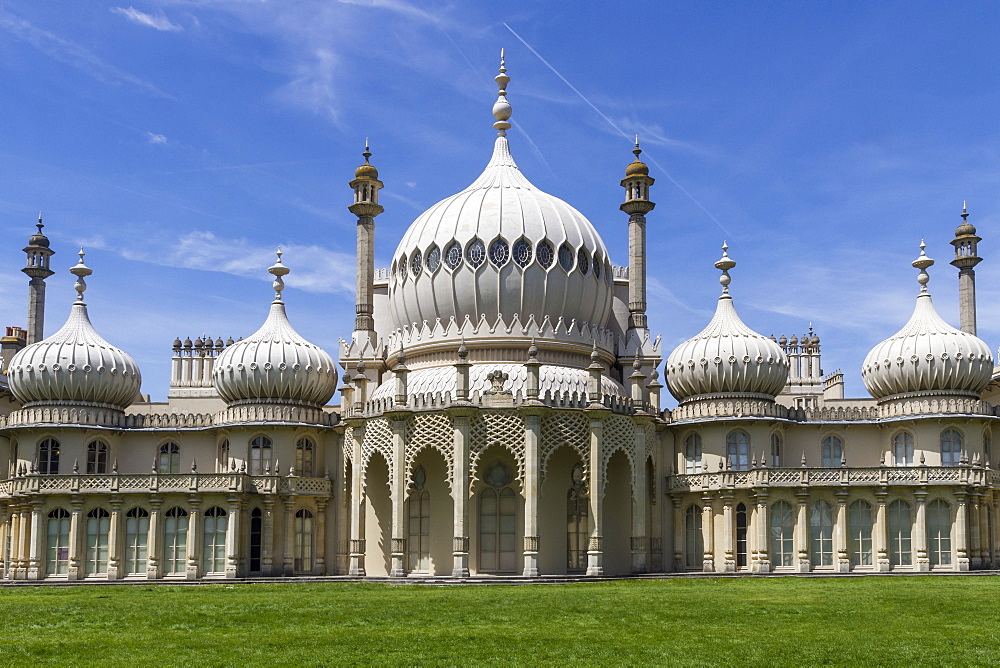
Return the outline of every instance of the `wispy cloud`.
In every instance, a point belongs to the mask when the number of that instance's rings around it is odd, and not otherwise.
[[[127,8],[121,7],[111,7],[109,11],[122,16],[131,22],[139,25],[146,26],[161,31],[170,31],[175,32],[183,30],[183,27],[170,21],[162,11],[157,15],[149,14],[136,9],[131,6]]]
[[[146,134],[148,143],[155,144],[166,144],[168,140],[166,136],[162,134],[156,134],[148,130]]]

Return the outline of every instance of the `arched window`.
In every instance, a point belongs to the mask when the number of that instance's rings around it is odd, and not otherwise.
[[[984,432],[983,441],[983,456],[984,466],[990,466],[991,460],[991,433],[988,431]]]
[[[461,265],[463,255],[461,245],[457,242],[452,242],[447,248],[445,255],[445,263],[449,269],[453,270],[457,268]]]
[[[59,474],[59,463],[61,448],[59,442],[54,439],[49,438],[43,440],[38,447],[38,472],[42,474]]]
[[[149,523],[149,512],[142,508],[136,507],[131,509],[126,513],[125,526],[125,572],[129,574],[145,574],[147,566],[147,547]]]
[[[412,490],[408,502],[408,571],[425,572],[430,571],[429,543],[430,521],[430,506],[429,491],[425,489],[426,481],[426,471],[422,465],[416,467],[412,475]]]
[[[689,435],[685,440],[685,469],[686,473],[691,474],[702,472],[702,442],[699,434],[694,433]]]
[[[164,523],[164,556],[163,560],[164,572],[170,574],[186,573],[187,547],[188,517],[187,511],[179,507],[174,507],[165,512]]]
[[[228,439],[224,439],[219,443],[218,450],[218,461],[217,470],[221,472],[229,470],[230,458],[230,443]]]
[[[769,515],[770,529],[770,549],[772,563],[776,566],[790,567],[794,565],[794,545],[793,536],[795,521],[793,510],[791,505],[784,501],[780,501],[771,506]]]
[[[850,555],[851,566],[869,566],[873,565],[872,534],[873,522],[871,505],[863,500],[857,500],[848,507],[848,524]]]
[[[296,455],[295,468],[298,475],[305,477],[311,477],[315,474],[314,467],[314,445],[312,440],[308,438],[300,438],[296,444]]]
[[[574,254],[571,248],[566,244],[562,244],[558,250],[558,260],[561,267],[568,273],[573,268],[574,262]]]
[[[577,266],[581,272],[585,275],[589,273],[590,263],[590,256],[582,246],[578,251],[577,258]]]
[[[107,473],[108,448],[107,444],[100,440],[90,441],[87,447],[87,455],[86,472],[89,474],[103,474]]]
[[[748,434],[741,430],[737,430],[730,433],[727,437],[727,457],[732,469],[740,471],[744,471],[749,469],[749,456],[750,440]]]
[[[510,257],[510,250],[506,241],[502,239],[496,239],[491,244],[489,248],[489,259],[492,264],[498,267],[502,267],[507,262]]]
[[[47,526],[46,575],[62,575],[68,573],[69,549],[70,515],[65,509],[58,508],[48,513]]]
[[[253,573],[257,573],[261,572],[262,548],[262,540],[263,512],[258,508],[254,508],[251,513],[250,522],[249,549],[249,570]]]
[[[703,565],[704,553],[702,530],[702,510],[698,505],[692,504],[685,510],[685,566],[690,569],[702,569]]]
[[[897,433],[893,438],[893,457],[895,466],[913,466],[914,447],[913,436],[908,432],[903,431]]]
[[[488,486],[480,493],[479,506],[479,571],[492,573],[513,572],[516,568],[516,494],[510,485],[513,480],[512,472],[503,462],[495,461],[486,470],[485,481]]]
[[[587,564],[587,546],[589,535],[589,497],[582,465],[578,462],[571,471],[571,483],[567,496],[567,572],[582,572],[586,570]]]
[[[887,511],[888,515],[889,550],[890,563],[892,567],[912,565],[912,521],[911,506],[903,500],[896,500],[889,504]]]
[[[811,505],[809,514],[810,532],[810,545],[811,561],[813,566],[833,566],[833,536],[834,520],[832,507],[824,501],[816,501]]]
[[[745,504],[741,502],[736,506],[736,563],[737,569],[742,569],[747,567],[748,561],[748,517],[747,508]]]
[[[961,434],[956,429],[947,429],[941,434],[940,445],[942,466],[958,466],[960,462],[963,443]]]
[[[781,456],[782,444],[781,435],[777,433],[771,433],[771,461],[770,463],[772,467],[781,467]]]
[[[429,272],[433,273],[439,268],[441,261],[441,253],[440,249],[436,244],[432,244],[431,248],[428,250],[426,260],[426,265]]]
[[[536,248],[536,256],[538,262],[542,268],[547,269],[552,266],[554,258],[554,252],[551,244],[544,240],[539,242]]]
[[[272,440],[265,436],[257,436],[250,442],[250,475],[262,475],[270,473],[272,457]]]
[[[466,247],[466,260],[474,269],[478,269],[484,262],[486,258],[486,251],[485,244],[480,239],[475,239]]]
[[[301,509],[295,513],[294,528],[295,534],[294,555],[294,571],[300,573],[311,573],[313,566],[313,515],[308,509]]]
[[[110,515],[108,511],[102,508],[94,508],[87,513],[86,530],[85,573],[89,575],[106,574],[107,570],[110,522]]]
[[[927,537],[928,549],[931,566],[948,565],[952,564],[951,543],[951,514],[949,504],[939,499],[928,504],[926,511]]]
[[[831,435],[824,438],[822,442],[822,467],[840,467],[843,460],[843,442],[839,437]]]
[[[159,446],[158,455],[158,472],[161,474],[175,474],[180,472],[180,448],[176,443],[168,442]]]
[[[226,547],[227,513],[223,508],[217,506],[209,509],[205,512],[203,530],[203,558],[202,565],[206,573],[224,573],[226,564]]]

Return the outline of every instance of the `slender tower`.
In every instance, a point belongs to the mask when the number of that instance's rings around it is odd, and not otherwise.
[[[633,151],[636,159],[626,167],[626,177],[621,181],[621,185],[626,191],[626,200],[619,208],[629,216],[629,324],[628,329],[647,329],[646,272],[646,224],[645,215],[654,208],[655,203],[649,200],[649,187],[655,182],[648,174],[648,167],[638,159],[642,151],[639,147],[638,136]]]
[[[373,305],[374,262],[374,218],[385,210],[378,203],[378,192],[384,185],[378,178],[378,170],[368,162],[371,155],[367,140],[364,153],[365,162],[355,171],[355,179],[348,184],[354,189],[354,203],[347,208],[358,217],[357,230],[356,303],[356,316],[355,331],[374,332]]]
[[[23,249],[27,256],[26,265],[22,270],[30,278],[27,329],[27,345],[43,340],[45,300],[45,279],[51,276],[54,272],[49,268],[50,258],[54,253],[49,247],[50,241],[42,232],[43,224],[40,212],[37,225],[38,231],[30,237],[28,245]]]
[[[982,240],[976,235],[976,228],[967,221],[968,215],[966,203],[963,202],[962,223],[956,228],[955,237],[951,242],[955,249],[955,259],[950,263],[959,269],[959,294],[961,330],[974,335],[977,334],[975,284],[975,274],[974,267],[982,260],[977,253],[977,243]]]

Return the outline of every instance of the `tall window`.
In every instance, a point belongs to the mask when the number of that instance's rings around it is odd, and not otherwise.
[[[258,573],[262,570],[261,566],[262,558],[262,534],[263,516],[262,512],[259,508],[255,508],[251,513],[250,523],[249,558],[249,570],[254,573]]]
[[[893,457],[895,466],[913,466],[914,447],[913,436],[908,432],[903,431],[896,434],[893,438]]]
[[[64,574],[68,573],[69,547],[70,515],[65,509],[58,508],[48,513],[47,528],[47,547],[46,574],[51,575]]]
[[[107,444],[100,440],[90,441],[87,447],[87,455],[86,472],[89,474],[103,474],[107,473],[108,463],[108,448]]]
[[[782,443],[780,434],[776,433],[771,433],[771,459],[770,463],[772,467],[781,467],[781,455]]]
[[[263,475],[265,472],[270,473],[271,466],[272,446],[272,440],[265,436],[257,436],[251,441],[250,448],[250,471],[251,475]]]
[[[38,471],[42,474],[59,474],[59,461],[61,449],[59,442],[50,438],[42,441],[38,447]]]
[[[685,472],[689,474],[698,473],[702,472],[702,442],[699,434],[690,434],[685,440]]]
[[[85,556],[86,566],[85,570],[87,575],[92,575],[106,573],[107,569],[110,522],[110,513],[103,508],[94,508],[87,513],[86,528],[86,549]]]
[[[897,500],[888,505],[889,554],[891,566],[912,566],[912,521],[911,506],[903,500]]]
[[[811,505],[809,514],[810,530],[810,545],[811,561],[814,566],[833,566],[833,536],[834,520],[832,507],[824,501],[817,501]]]
[[[147,547],[149,524],[149,512],[142,508],[136,507],[131,509],[126,513],[125,524],[125,572],[129,574],[145,574],[147,566]]]
[[[178,574],[186,572],[187,549],[188,515],[187,511],[179,507],[174,507],[165,512],[164,523],[164,553],[163,564],[165,573]]]
[[[840,467],[843,457],[843,446],[842,441],[839,437],[830,435],[824,438],[822,442],[822,466],[827,467]]]
[[[295,515],[294,571],[301,573],[311,573],[313,566],[313,555],[314,551],[313,536],[313,515],[308,509],[300,509]]]
[[[226,564],[226,547],[227,513],[223,508],[217,506],[209,509],[205,512],[203,523],[203,550],[202,565],[206,573],[224,573]]]
[[[727,437],[727,457],[733,469],[743,471],[749,469],[749,452],[750,442],[748,434],[742,430],[738,430],[730,433]]]
[[[739,503],[736,508],[736,564],[737,568],[746,568],[748,563],[748,517],[747,508],[744,503]]]
[[[480,535],[480,570],[484,572],[513,572],[516,568],[516,513],[517,503],[516,494],[510,486],[513,476],[509,468],[502,462],[496,461],[487,468],[485,480],[488,486],[481,492],[479,501],[480,513],[479,519]]]
[[[426,481],[426,472],[423,466],[417,466],[412,475],[412,490],[408,503],[408,571],[426,572],[430,570],[429,545],[430,515],[430,504],[429,491],[425,489]]]
[[[984,433],[983,440],[983,453],[984,465],[988,465],[992,461],[991,454],[991,435],[988,431]]]
[[[928,504],[926,510],[927,540],[931,566],[944,565],[952,564],[951,545],[951,516],[949,504],[939,499]]]
[[[962,437],[960,433],[954,429],[948,429],[941,434],[940,445],[942,466],[958,466],[960,462],[962,447]]]
[[[176,443],[170,442],[161,444],[158,451],[158,472],[162,474],[174,474],[180,472],[180,448]]]
[[[314,462],[314,445],[312,440],[308,438],[300,438],[296,444],[296,455],[295,468],[298,475],[305,477],[311,477],[315,475]]]
[[[568,559],[567,572],[581,572],[585,570],[587,565],[587,546],[589,535],[589,498],[582,465],[578,462],[571,471],[571,484],[567,497],[567,555]]]
[[[872,506],[864,500],[857,500],[848,507],[848,523],[850,554],[850,559],[852,566],[871,566],[873,562],[872,527],[873,529]]]
[[[793,536],[795,521],[792,506],[784,501],[780,501],[771,506],[769,515],[770,527],[770,548],[772,563],[776,566],[794,566],[794,548]]]
[[[701,569],[703,565],[704,551],[702,529],[702,509],[697,505],[690,505],[685,512],[685,564],[688,569]]]
[[[221,472],[229,470],[230,456],[230,443],[228,439],[224,439],[219,443],[218,450],[218,459],[217,470]]]

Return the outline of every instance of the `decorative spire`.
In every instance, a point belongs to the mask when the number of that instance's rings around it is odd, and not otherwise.
[[[723,286],[722,295],[726,297],[729,293],[729,285],[731,282],[731,278],[729,274],[729,270],[735,267],[737,263],[728,256],[728,246],[725,240],[722,246],[723,254],[721,258],[713,264],[717,269],[721,270],[722,273],[719,279],[720,284]]]
[[[365,144],[365,149],[362,154],[365,159],[365,163],[366,165],[370,164],[369,160],[372,155],[369,144],[369,139],[370,138],[366,137]]]
[[[282,303],[282,298],[281,293],[284,288],[283,276],[287,275],[291,270],[283,264],[281,258],[283,254],[279,246],[276,252],[277,259],[275,264],[270,267],[268,271],[275,276],[273,287],[275,291],[275,296],[274,303]]]
[[[512,111],[511,106],[507,100],[507,96],[506,87],[510,80],[505,65],[504,50],[501,48],[501,55],[499,73],[495,78],[497,84],[499,89],[498,94],[498,98],[492,109],[493,114],[496,120],[493,126],[498,132],[498,136],[506,136],[506,130],[510,129],[511,125],[509,121]]]
[[[79,304],[83,304],[84,293],[87,288],[85,278],[94,272],[84,264],[84,258],[85,254],[82,247],[78,253],[79,257],[78,264],[69,270],[78,278],[73,287],[77,292],[77,299],[75,303]]]
[[[968,215],[967,208],[967,204],[966,200],[963,200],[963,210],[961,216],[963,220],[967,219]],[[41,222],[41,218],[39,218],[39,222]]]
[[[920,270],[917,281],[921,286],[921,294],[927,294],[927,284],[930,279],[926,269],[934,264],[934,260],[927,256],[925,252],[926,244],[922,238],[920,246],[921,251],[919,257],[911,263],[913,267]]]
[[[38,221],[36,225],[38,229],[38,234],[40,237],[43,233],[42,234],[42,229],[44,226],[42,217],[42,213],[40,210],[38,216]]]

